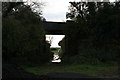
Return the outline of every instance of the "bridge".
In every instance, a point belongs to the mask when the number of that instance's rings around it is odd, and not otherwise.
[[[64,35],[65,23],[66,22],[43,22],[42,25],[46,32],[46,34],[57,35]]]

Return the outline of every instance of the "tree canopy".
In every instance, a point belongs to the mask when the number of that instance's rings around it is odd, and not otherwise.
[[[66,45],[68,49],[67,50],[68,55],[70,54],[75,55],[80,54],[82,59],[78,59],[81,60],[86,60],[90,58],[89,62],[93,57],[93,59],[105,62],[106,61],[114,60],[118,60],[119,49],[120,43],[119,44],[120,38],[120,22],[119,24],[120,18],[120,2],[83,2],[70,2],[70,4],[71,4],[69,8],[70,12],[67,12],[67,18],[70,18],[72,22],[68,21],[67,22],[67,29],[66,36],[68,36],[67,44]],[[70,44],[73,47],[71,48],[70,49]]]
[[[43,19],[39,15],[39,13],[33,11],[29,5],[26,5],[22,2],[6,2],[1,6],[3,6],[2,11],[3,9],[3,19],[2,17],[3,26],[2,30],[3,32],[2,37],[3,49],[3,62],[13,63],[17,63],[16,64],[20,62],[21,63],[25,63],[23,62],[30,63],[41,63],[48,62],[50,60],[50,56],[49,45],[45,40],[45,32],[43,28],[42,27],[41,23]]]

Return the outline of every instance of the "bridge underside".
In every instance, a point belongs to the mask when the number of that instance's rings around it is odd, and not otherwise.
[[[66,22],[43,22],[43,27],[45,30],[46,34],[57,35],[64,35],[65,23]]]
[[[49,31],[44,32],[47,34],[56,35],[66,35],[62,32],[64,31],[56,30],[55,31],[53,30]]]

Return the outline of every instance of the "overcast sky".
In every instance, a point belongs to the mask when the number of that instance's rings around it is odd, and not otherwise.
[[[57,21],[62,22],[66,20],[66,12],[68,11],[68,7],[69,3],[70,0],[40,0],[46,5],[44,6],[43,7],[42,12],[43,10],[43,15],[47,21],[56,21],[59,22]]]

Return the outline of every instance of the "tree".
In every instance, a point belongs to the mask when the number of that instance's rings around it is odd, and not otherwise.
[[[11,9],[10,13],[3,17],[3,39],[2,37],[3,45],[3,62],[14,63],[22,63],[26,62],[33,63],[44,63],[49,61],[50,59],[50,52],[49,47],[50,47],[45,40],[45,33],[43,28],[42,30],[42,26],[41,24],[42,20],[40,16],[31,10],[30,6],[22,4],[20,5],[15,7]],[[9,5],[13,4],[14,3],[9,3]],[[3,6],[3,10],[5,9]],[[6,15],[6,10],[5,13]],[[3,4],[4,6],[4,3]],[[4,16],[4,13],[3,14]]]
[[[2,5],[2,9],[3,17],[9,16],[7,15],[12,12],[14,8],[23,4],[23,2],[4,2]]]
[[[70,2],[71,5],[69,10],[71,11],[69,12],[68,12],[66,16],[72,20],[73,22],[74,20],[73,26],[68,24],[67,27],[68,31],[66,33],[68,37],[66,38],[69,38],[71,35],[72,34],[71,40],[75,39],[74,40],[74,43],[77,43],[78,46],[77,47],[73,45],[72,47],[74,48],[74,47],[78,48],[78,54],[82,55],[82,57],[84,57],[90,60],[87,61],[89,61],[93,58],[93,59],[95,58],[103,62],[113,60],[113,61],[119,59],[115,57],[119,56],[118,55],[119,51],[118,45],[119,47],[120,45],[118,42],[120,41],[119,37],[120,37],[119,33],[120,27],[117,25],[120,25],[118,21],[120,20],[119,10],[120,4],[119,4],[120,2],[116,2],[112,3],[108,2]],[[74,51],[75,50],[69,49],[70,47],[68,46],[69,52],[71,52],[76,55]],[[70,45],[73,41],[69,41],[69,40],[66,42]],[[76,36],[77,38],[74,37]],[[114,44],[114,49],[113,47]],[[115,52],[117,53],[114,53]]]

